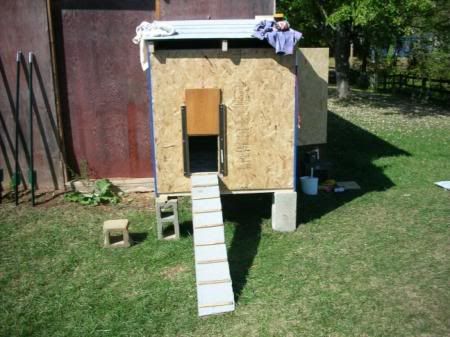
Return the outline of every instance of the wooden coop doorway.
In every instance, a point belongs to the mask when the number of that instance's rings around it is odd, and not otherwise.
[[[221,94],[220,89],[185,89],[185,106],[182,107],[183,145],[184,174],[188,177],[191,173],[204,172],[219,172],[223,175],[226,175],[226,161],[225,108],[221,103]]]

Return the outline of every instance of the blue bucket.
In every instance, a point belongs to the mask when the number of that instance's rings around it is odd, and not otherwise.
[[[304,177],[300,177],[301,184],[301,188],[303,193],[309,195],[317,195],[318,193],[318,179],[317,177],[303,176]]]

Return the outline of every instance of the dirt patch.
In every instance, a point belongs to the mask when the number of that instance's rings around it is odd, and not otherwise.
[[[162,271],[161,274],[165,279],[167,279],[171,280],[177,278],[179,274],[183,273],[187,271],[187,269],[186,267],[181,265],[176,265],[178,266],[169,267]]]
[[[130,206],[134,208],[140,209],[153,210],[155,205],[154,198],[154,194],[151,192],[146,193],[148,192],[144,193],[128,193],[122,196],[121,204],[122,202],[122,204]]]
[[[64,191],[60,190],[52,191],[40,190],[35,192],[35,204],[37,207],[42,206],[46,207],[58,205],[63,203],[63,197]],[[18,200],[19,204],[24,206],[31,205],[31,192],[28,190],[24,191],[20,191]],[[7,192],[3,194],[3,200],[2,200],[5,204],[8,203],[14,204],[15,200],[14,195],[11,191],[7,191]]]
[[[40,207],[45,208],[57,206],[60,207],[73,207],[77,205],[76,203],[65,201],[64,196],[65,191],[60,190],[58,191],[37,191],[35,196],[36,207]],[[149,192],[150,193],[128,193],[121,196],[121,200],[117,206],[121,207],[126,206],[127,208],[149,210],[154,210],[154,194]],[[19,205],[27,206],[31,204],[31,193],[28,191],[24,191],[19,193]],[[6,204],[14,204],[14,195],[9,191],[3,194],[3,198],[2,202]],[[111,205],[106,204],[97,206],[100,209],[110,209]]]

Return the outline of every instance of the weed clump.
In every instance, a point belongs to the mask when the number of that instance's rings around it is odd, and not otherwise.
[[[121,201],[118,192],[114,189],[114,185],[107,179],[100,179],[95,182],[92,193],[82,193],[78,191],[73,191],[69,192],[64,195],[64,200],[72,202],[76,202],[82,205],[91,205],[96,206],[100,204],[116,204]]]

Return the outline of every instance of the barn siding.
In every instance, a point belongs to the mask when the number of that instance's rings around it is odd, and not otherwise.
[[[131,41],[137,24],[144,20],[152,20],[154,12],[149,10],[63,9],[62,15],[67,93],[67,123],[71,131],[69,142],[72,146],[72,158],[77,169],[87,170],[90,178],[111,177],[148,177],[153,175],[150,160],[150,150],[148,108],[148,100],[146,94],[146,78],[140,67],[138,49]]]
[[[275,1],[271,0],[248,0],[244,1],[240,0],[231,0],[227,1],[219,0],[199,0],[195,1],[185,0],[178,0],[166,1],[162,0],[160,3],[161,18],[165,20],[209,19],[236,19],[253,18],[257,15],[272,15],[275,11],[274,7]]]
[[[26,54],[23,62],[23,66],[28,66],[28,52],[32,51],[35,55],[35,69],[33,81],[35,102],[34,109],[34,165],[37,172],[37,184],[40,189],[58,189],[63,187],[64,181],[64,172],[61,160],[59,131],[55,103],[54,87],[46,2],[45,0],[1,0],[2,17],[0,21],[0,68],[2,75],[0,79],[0,168],[4,169],[6,180],[3,185],[8,187],[14,166],[13,152],[15,135],[15,127],[13,110],[15,97],[16,65],[16,51],[21,50]],[[20,105],[20,125],[25,137],[20,142],[20,167],[26,178],[29,164],[24,153],[29,151],[28,124],[28,97],[27,80],[22,67]]]

